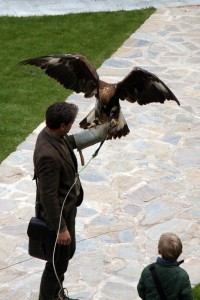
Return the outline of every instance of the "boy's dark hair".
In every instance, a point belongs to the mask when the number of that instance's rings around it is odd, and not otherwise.
[[[58,102],[51,105],[47,108],[46,115],[46,125],[51,129],[58,129],[63,122],[66,125],[70,124],[68,123],[73,123],[76,117],[78,112],[78,108],[75,104],[64,102]]]
[[[182,243],[180,239],[176,234],[172,233],[165,233],[161,235],[158,245],[159,252],[162,256],[164,259],[173,260],[178,258],[182,252]]]

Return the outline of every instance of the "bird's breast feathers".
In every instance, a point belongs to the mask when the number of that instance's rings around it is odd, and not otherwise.
[[[99,87],[99,99],[103,105],[104,105],[108,104],[110,100],[115,94],[116,89],[116,85],[114,84],[109,84],[101,81],[101,83]]]

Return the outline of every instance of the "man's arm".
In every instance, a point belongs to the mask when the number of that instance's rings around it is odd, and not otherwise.
[[[105,123],[107,124],[99,125],[94,128],[83,130],[80,133],[74,134],[71,136],[73,137],[75,142],[75,146],[74,148],[81,150],[88,147],[100,142],[104,141],[107,137],[107,133],[110,125],[108,124],[110,123]]]
[[[59,167],[57,163],[52,157],[48,156],[44,157],[43,157],[38,161],[37,162],[37,167],[39,176],[38,177],[38,187],[40,194],[40,200],[43,207],[45,211],[49,224],[53,230],[58,231],[58,227],[60,218],[61,209],[59,205],[57,193],[59,185],[60,175],[60,171]],[[61,231],[65,230],[66,224],[63,217],[62,216],[61,223]]]

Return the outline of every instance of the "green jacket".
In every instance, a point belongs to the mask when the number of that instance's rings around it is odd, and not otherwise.
[[[190,282],[189,277],[186,271],[179,266],[181,262],[165,262],[159,258],[155,264],[156,272],[163,291],[165,295],[168,300],[192,300],[193,298],[191,286]],[[143,270],[137,287],[139,296],[144,300],[160,300],[159,296],[152,277],[150,269],[149,269],[151,265],[147,265]]]

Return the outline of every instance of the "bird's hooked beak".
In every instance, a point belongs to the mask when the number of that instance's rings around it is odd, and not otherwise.
[[[96,95],[97,93],[97,89],[93,90],[92,92],[86,93],[85,93],[84,97],[86,98],[90,98]]]

